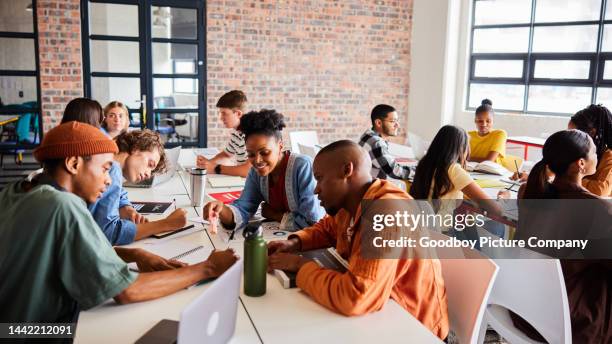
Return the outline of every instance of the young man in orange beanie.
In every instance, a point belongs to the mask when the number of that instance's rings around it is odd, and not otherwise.
[[[112,297],[119,303],[128,303],[158,298],[178,291],[205,279],[218,276],[233,264],[236,258],[232,250],[213,252],[206,261],[190,266],[174,261],[169,261],[140,249],[112,248],[87,209],[86,203],[93,203],[110,184],[109,170],[113,160],[113,154],[119,152],[116,144],[95,127],[74,121],[57,126],[46,134],[39,148],[34,151],[35,158],[43,164],[44,171],[30,182],[23,181],[8,185],[0,192],[0,216],[3,220],[0,232],[0,310],[0,323],[44,322],[75,322],[78,310],[91,308]],[[127,262],[136,262],[141,270],[139,274],[128,270]]]

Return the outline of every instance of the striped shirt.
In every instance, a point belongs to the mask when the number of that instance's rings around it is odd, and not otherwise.
[[[246,151],[244,134],[236,130],[232,130],[231,135],[230,133],[230,138],[224,150],[229,154],[235,157],[237,163],[242,164],[246,163],[247,159],[247,155]]]
[[[409,179],[413,174],[413,169],[407,166],[403,166],[395,162],[395,158],[389,153],[388,143],[376,132],[369,128],[361,137],[358,144],[363,147],[369,154],[372,161],[372,165],[371,174],[373,178],[387,179],[387,177],[398,179]]]

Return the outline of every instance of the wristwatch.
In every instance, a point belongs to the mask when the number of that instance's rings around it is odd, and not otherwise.
[[[221,165],[216,165],[214,169],[215,174],[221,174]]]

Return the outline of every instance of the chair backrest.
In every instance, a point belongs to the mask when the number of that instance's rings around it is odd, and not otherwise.
[[[482,328],[484,316],[490,293],[498,271],[498,266],[490,259],[483,256],[478,252],[469,248],[462,248],[465,259],[446,259],[444,253],[439,255],[447,296],[450,328],[455,334],[460,344],[477,344]],[[430,238],[438,240],[447,240],[449,236],[431,231]],[[443,251],[448,254],[448,250]]]
[[[175,101],[174,97],[170,96],[162,96],[158,97],[154,97],[154,104],[156,108],[171,108],[175,107]]]
[[[517,314],[530,324],[550,343],[567,343],[571,338],[571,325],[568,299],[562,270],[558,259],[495,259],[496,264],[501,268],[496,280],[489,300],[489,304],[501,306],[512,311]]]
[[[517,165],[519,170],[522,168],[523,163],[523,159],[517,156],[511,155],[505,155],[502,160],[501,165],[510,171],[515,172],[517,168]]]
[[[429,142],[426,141],[418,135],[414,133],[410,132],[408,132],[408,136],[407,141],[412,149],[414,156],[417,160],[420,160],[424,156],[429,145]]]
[[[310,157],[314,160],[314,159],[316,155],[320,149],[316,147],[304,145],[300,143],[298,143],[299,153],[302,154],[306,155]]]
[[[316,131],[291,131],[289,135],[291,146],[291,151],[297,153],[302,153],[299,147],[299,143],[305,146],[314,147],[319,144],[318,136]]]

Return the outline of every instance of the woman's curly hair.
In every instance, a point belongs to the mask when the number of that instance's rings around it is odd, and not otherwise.
[[[157,149],[160,155],[160,159],[156,167],[152,172],[154,174],[158,174],[166,172],[168,168],[168,163],[164,148],[164,144],[159,133],[146,129],[140,130],[125,132],[117,136],[115,140],[120,152],[126,152],[131,155],[135,150],[152,152]]]
[[[240,120],[240,124],[238,130],[245,135],[245,141],[250,135],[257,134],[262,134],[269,137],[273,136],[279,141],[282,137],[281,130],[286,127],[284,120],[284,116],[273,109],[263,109],[259,111],[252,111],[243,115]]]

